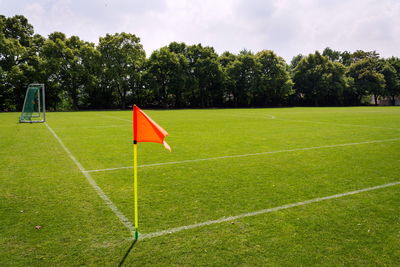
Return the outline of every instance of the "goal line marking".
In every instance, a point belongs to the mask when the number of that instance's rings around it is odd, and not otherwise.
[[[187,160],[168,162],[157,163],[138,165],[138,167],[146,167],[166,165],[187,163],[204,161],[213,160],[223,159],[236,158],[253,156],[262,155],[274,154],[278,153],[291,152],[311,150],[317,149],[330,148],[350,146],[366,144],[379,143],[396,141],[400,140],[400,138],[394,138],[390,139],[376,140],[362,142],[350,143],[331,145],[320,146],[304,148],[300,148],[283,150],[279,150],[264,152],[255,153],[238,155],[233,155],[214,157],[197,159]],[[110,171],[118,170],[123,169],[130,169],[134,166],[122,166],[124,167],[107,168],[103,169],[91,170],[84,171],[87,173],[95,172]]]
[[[76,165],[81,172],[86,178],[89,183],[99,196],[118,218],[121,222],[130,232],[133,236],[135,230],[133,225],[126,216],[122,213],[105,193],[97,184],[90,174],[84,168],[62,141],[50,126],[45,122],[47,128],[52,134],[70,158]]]
[[[282,210],[314,203],[332,199],[335,199],[364,192],[371,191],[392,186],[399,185],[400,181],[396,181],[398,182],[394,182],[376,186],[343,193],[324,197],[316,198],[300,202],[288,204],[281,206],[242,214],[234,216],[227,217],[223,217],[219,219],[207,221],[195,224],[178,227],[160,231],[142,234],[138,239],[148,239],[166,235],[176,233],[182,231],[201,227],[226,222],[232,221],[240,219],[259,215],[273,212]]]

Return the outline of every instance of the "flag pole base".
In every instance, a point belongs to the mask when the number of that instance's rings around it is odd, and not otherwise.
[[[139,234],[138,230],[135,230],[134,237],[135,240],[138,240]]]

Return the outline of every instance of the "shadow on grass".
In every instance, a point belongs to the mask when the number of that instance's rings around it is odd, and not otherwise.
[[[123,266],[124,263],[127,257],[133,248],[137,241],[137,239],[135,239],[130,246],[126,252],[124,256],[121,260],[118,266],[119,267]]]

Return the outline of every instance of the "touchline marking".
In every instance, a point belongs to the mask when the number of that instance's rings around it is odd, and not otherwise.
[[[283,150],[279,150],[264,152],[255,153],[238,155],[232,155],[216,157],[188,160],[179,161],[148,164],[138,165],[138,167],[146,167],[166,165],[187,163],[204,161],[213,160],[245,157],[252,156],[272,154],[278,153],[291,152],[311,150],[318,149],[329,148],[349,146],[366,144],[377,143],[396,141],[400,140],[400,138],[395,138],[391,139],[376,140],[354,143],[350,143],[331,145],[311,147],[305,148],[300,148]],[[93,172],[110,171],[124,169],[130,169],[134,166],[124,166],[126,167],[107,168],[103,169],[91,170],[84,171],[87,173]]]
[[[276,118],[274,119],[285,121],[299,122],[312,123],[321,124],[336,125],[340,126],[359,127],[368,128],[381,129],[400,130],[399,128],[384,127],[378,126],[361,125],[353,124],[332,123],[330,122],[311,121],[305,120],[298,120],[288,119]]]
[[[254,118],[261,119],[265,119],[269,117],[267,117],[268,115],[271,119],[283,121],[299,122],[310,123],[321,124],[336,125],[340,126],[357,127],[380,129],[400,130],[400,128],[387,127],[379,126],[359,125],[355,124],[332,123],[332,122],[311,121],[307,120],[297,120],[291,119],[279,118],[270,114],[255,114],[243,113],[239,115],[232,115],[230,116],[243,117]],[[257,115],[265,115],[263,116],[255,116]]]
[[[86,178],[89,183],[100,197],[119,219],[124,226],[129,230],[132,235],[134,234],[135,229],[133,225],[129,220],[116,206],[104,192],[97,184],[90,174],[83,167],[80,163],[65,145],[62,141],[49,125],[45,122],[44,124],[45,124],[47,128],[53,135],[67,154]]]
[[[242,113],[238,114],[217,114],[221,116],[238,117],[248,118],[265,119],[277,119],[277,117],[273,115],[269,114],[255,114],[245,113]],[[257,115],[264,115],[262,116],[255,116]]]
[[[126,121],[132,123],[132,120],[125,119],[114,116],[99,114],[98,115],[105,117],[116,119],[123,121]]]
[[[396,182],[394,182],[376,186],[357,190],[334,195],[324,197],[316,198],[304,201],[285,205],[281,206],[242,214],[234,216],[227,217],[223,217],[219,219],[213,220],[195,224],[178,227],[151,233],[143,234],[138,239],[148,239],[157,237],[182,231],[200,227],[232,221],[248,217],[269,213],[276,211],[282,210],[305,205],[326,200],[334,199],[365,192],[393,186],[400,184],[400,180]]]

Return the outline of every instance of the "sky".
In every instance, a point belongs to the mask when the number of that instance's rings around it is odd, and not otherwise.
[[[55,31],[61,31],[68,36],[75,35],[86,41],[98,43],[99,37],[119,32],[129,32],[139,37],[148,57],[155,50],[167,45],[172,41],[183,42],[189,45],[200,43],[204,46],[213,46],[219,55],[225,51],[237,53],[244,49],[256,52],[266,49],[272,50],[289,63],[293,56],[300,54],[305,55],[329,47],[335,50],[352,52],[358,50],[370,51],[375,50],[383,57],[400,56],[400,0],[261,0],[56,0],[0,0],[0,14],[10,17],[17,14],[25,16],[34,27],[35,32],[45,36]]]

